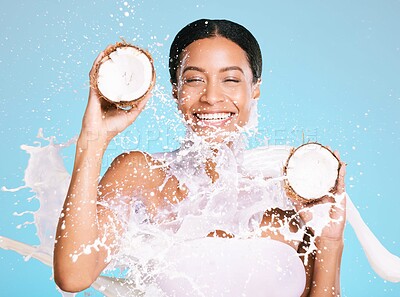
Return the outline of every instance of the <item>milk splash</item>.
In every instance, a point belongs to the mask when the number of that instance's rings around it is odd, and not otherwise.
[[[28,224],[34,223],[36,228],[36,233],[40,242],[38,246],[32,246],[1,236],[0,237],[0,248],[15,251],[24,256],[26,260],[34,258],[40,261],[46,265],[52,268],[52,262],[55,234],[59,216],[66,196],[70,180],[70,176],[65,167],[61,153],[62,149],[71,145],[75,142],[75,138],[63,144],[54,144],[55,137],[44,137],[42,129],[40,129],[37,137],[49,143],[43,147],[40,142],[35,142],[36,146],[21,145],[21,149],[27,152],[30,156],[24,176],[25,185],[13,189],[9,189],[4,186],[0,189],[3,191],[14,192],[26,188],[30,188],[35,194],[34,198],[39,200],[40,206],[37,211],[27,211],[17,215],[21,215],[24,213],[33,213],[34,221],[23,223]],[[123,296],[126,292],[117,279],[101,276],[95,282],[92,287],[97,290],[108,296],[117,296],[115,292],[120,292]],[[66,297],[76,295],[59,290]]]
[[[300,291],[304,287],[303,268],[295,251],[283,243],[256,238],[262,231],[259,226],[265,210],[277,207],[287,211],[294,208],[284,193],[282,186],[282,169],[290,151],[288,147],[262,147],[252,150],[245,150],[246,143],[241,134],[235,135],[231,147],[227,143],[215,144],[214,151],[218,154],[210,154],[210,145],[201,138],[189,133],[179,150],[168,153],[153,154],[154,158],[163,160],[170,170],[169,174],[176,176],[189,190],[188,198],[176,205],[171,205],[167,211],[172,217],[161,211],[156,217],[150,217],[139,197],[132,197],[132,215],[125,220],[126,230],[121,239],[121,247],[109,266],[109,270],[120,269],[122,279],[100,276],[92,286],[107,296],[218,296],[216,290],[221,290],[230,296],[229,290],[236,284],[241,288],[245,287],[249,296],[257,296],[257,292],[263,292],[257,287],[259,270],[271,269],[267,273],[294,285],[281,287]],[[74,141],[60,145],[54,144],[54,138],[44,138],[41,132],[39,137],[49,142],[48,146],[21,146],[31,155],[25,174],[25,187],[32,188],[40,202],[40,209],[33,215],[40,243],[39,247],[32,247],[0,236],[0,247],[14,250],[20,253],[37,259],[50,266],[56,225],[69,182],[70,177],[64,166],[60,151]],[[384,279],[394,282],[400,281],[400,260],[385,249],[367,227],[348,196],[347,219],[352,224],[374,270]],[[212,157],[220,177],[213,183],[205,172],[204,161]],[[318,217],[317,212],[326,213],[327,204],[315,209],[312,223],[317,235],[326,221]],[[289,240],[301,240],[304,230],[294,233],[290,231],[287,223],[283,222],[280,231]],[[205,238],[207,234],[216,230],[222,230],[234,235],[235,239]],[[228,281],[223,277],[232,271],[236,273]],[[276,257],[264,264],[260,259],[272,257]],[[247,279],[239,273],[246,267]],[[288,275],[287,271],[292,271],[295,277]],[[253,251],[250,258],[249,248]]]
[[[181,148],[173,152],[154,154],[153,157],[162,161],[168,173],[166,179],[173,176],[188,189],[187,199],[175,204],[171,203],[167,208],[154,215],[147,214],[140,197],[133,197],[131,216],[126,223],[126,230],[120,242],[120,248],[111,267],[125,267],[127,283],[144,292],[149,296],[246,296],[263,296],[267,291],[259,286],[263,283],[257,278],[268,275],[272,284],[278,285],[279,280],[292,284],[274,291],[280,294],[287,289],[287,296],[299,296],[304,289],[305,277],[304,268],[295,250],[287,245],[263,238],[259,238],[259,226],[265,210],[276,207],[283,209],[292,209],[290,201],[284,196],[281,185],[281,178],[265,178],[259,170],[248,169],[245,160],[245,140],[241,133],[232,133],[220,143],[210,142],[192,132],[188,132]],[[207,174],[206,160],[212,160],[216,165],[215,169],[219,177],[215,181]],[[207,234],[212,234],[217,230],[222,230],[235,239],[206,238]],[[303,232],[293,233],[289,232],[289,221],[284,227],[291,239],[302,240]],[[278,173],[279,161],[271,159],[262,168],[275,168]],[[119,212],[114,205],[110,205],[114,212]],[[272,245],[276,252],[269,255]]]
[[[64,144],[54,144],[54,137],[44,137],[42,129],[40,129],[37,137],[50,143],[46,146],[42,147],[40,142],[36,142],[37,146],[22,145],[21,149],[27,152],[30,156],[28,165],[25,171],[24,178],[25,185],[16,189],[8,189],[3,186],[2,191],[13,191],[25,188],[30,188],[35,194],[35,198],[39,200],[40,206],[38,210],[33,213],[34,221],[37,231],[37,235],[40,243],[36,251],[51,255],[54,244],[54,238],[56,227],[54,223],[58,220],[69,184],[70,176],[65,167],[60,152],[63,148],[70,146],[75,141],[73,139]]]

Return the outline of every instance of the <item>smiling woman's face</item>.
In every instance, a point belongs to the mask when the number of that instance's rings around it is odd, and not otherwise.
[[[184,116],[185,120],[198,135],[218,135],[220,131],[225,132],[236,131],[238,126],[244,126],[249,120],[251,101],[259,97],[259,83],[253,84],[253,76],[245,52],[235,43],[223,37],[214,37],[195,41],[185,48],[181,55],[181,63],[177,72],[177,84],[174,88],[173,93],[178,102],[178,107]]]

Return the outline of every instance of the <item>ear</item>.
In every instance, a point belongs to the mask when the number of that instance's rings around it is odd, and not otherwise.
[[[252,96],[253,99],[258,99],[260,96],[260,91],[261,79],[258,79],[256,83],[253,85]]]
[[[177,84],[172,82],[173,81],[169,81],[171,82],[172,90],[172,96],[175,101],[177,101],[178,97],[178,91]]]

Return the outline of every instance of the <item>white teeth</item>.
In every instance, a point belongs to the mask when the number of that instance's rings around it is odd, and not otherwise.
[[[201,120],[208,120],[206,121],[212,120],[216,121],[220,120],[224,120],[230,117],[231,115],[231,113],[202,113],[200,114],[196,114],[197,117]]]

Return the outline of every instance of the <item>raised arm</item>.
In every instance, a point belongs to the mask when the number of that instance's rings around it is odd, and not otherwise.
[[[54,276],[57,284],[63,291],[75,292],[83,290],[91,285],[107,264],[107,256],[115,250],[115,241],[121,230],[121,225],[114,213],[108,208],[98,205],[97,201],[104,198],[106,191],[99,191],[99,179],[103,155],[112,138],[131,124],[143,109],[149,96],[140,102],[137,107],[127,111],[117,108],[101,99],[94,85],[94,78],[96,67],[105,56],[103,51],[96,59],[90,73],[90,80],[91,84],[88,103],[83,119],[81,132],[77,142],[75,160],[70,185],[61,215],[58,223],[54,253]],[[114,163],[104,176],[115,175],[119,162]]]
[[[320,206],[325,203],[330,203],[329,207],[322,208],[326,213],[323,215],[327,217],[327,223],[311,241],[313,241],[316,249],[311,260],[307,273],[307,284],[305,294],[302,296],[316,297],[333,296],[337,297],[341,295],[340,282],[340,273],[342,254],[344,246],[344,240],[343,236],[346,219],[346,200],[343,196],[345,189],[345,184],[344,179],[346,166],[342,161],[339,173],[339,177],[335,192],[337,198],[341,198],[341,201],[334,201],[333,197],[326,196],[321,201],[317,202]],[[305,224],[313,229],[312,222],[309,226],[309,223],[312,219],[313,213],[317,204],[311,205],[303,205],[297,201],[294,201],[294,205]],[[335,152],[336,155],[339,159],[339,154]]]

